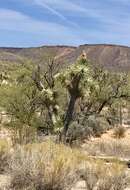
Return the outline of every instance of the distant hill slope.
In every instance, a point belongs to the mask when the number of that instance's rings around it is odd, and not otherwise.
[[[29,60],[35,63],[39,63],[43,64],[45,63],[47,58],[51,56],[51,57],[55,56],[60,64],[61,67],[70,64],[74,63],[79,55],[81,54],[83,50],[87,53],[88,59],[90,59],[94,64],[98,64],[110,70],[125,71],[129,71],[130,69],[130,47],[114,45],[99,44],[91,45],[85,44],[87,45],[82,45],[78,47],[64,46],[46,46],[34,48],[0,48],[0,66],[8,63],[10,64],[13,63],[18,64],[27,61],[25,60]]]

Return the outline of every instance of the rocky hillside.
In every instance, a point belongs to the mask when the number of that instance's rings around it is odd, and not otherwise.
[[[83,50],[87,53],[88,59],[90,59],[94,64],[98,64],[106,68],[111,70],[124,71],[129,71],[130,69],[130,47],[113,45],[99,44],[101,45],[95,44],[97,45],[91,45],[85,44],[87,45],[82,45],[78,47],[64,46],[44,46],[36,48],[0,48],[0,65],[14,64],[15,63],[17,64],[22,63],[28,60],[32,61],[35,63],[39,63],[43,64],[45,63],[47,58],[51,56],[51,57],[56,56],[57,60],[61,65],[59,66],[67,65],[73,63],[74,63],[77,58],[82,52]]]

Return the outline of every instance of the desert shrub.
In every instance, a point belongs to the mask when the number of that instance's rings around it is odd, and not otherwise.
[[[79,123],[75,121],[71,123],[66,136],[67,142],[71,144],[76,142],[80,142],[79,143],[84,141],[85,140],[89,139],[91,136],[100,137],[101,135],[102,134],[107,131],[110,127],[108,123],[105,119],[106,118],[100,117],[90,116],[88,119],[84,120],[83,125],[82,123],[82,119]]]
[[[72,122],[68,130],[66,140],[67,138],[67,142],[69,142],[71,144],[77,141],[78,142],[80,142],[84,140],[84,139],[88,139],[93,133],[92,128],[87,127],[89,126],[84,126],[80,124],[79,124],[76,122]]]
[[[82,171],[82,178],[85,180],[86,184],[86,189],[89,190],[95,190],[93,189],[102,190],[113,190],[113,189],[117,190],[121,190],[125,188],[127,183],[127,179],[125,173],[125,171],[123,167],[117,164],[106,165],[100,161],[100,162],[91,163],[91,162],[86,163],[83,170]]]
[[[49,143],[37,144],[29,145],[27,146],[18,148],[14,153],[10,159],[9,162],[11,177],[11,189],[15,190],[16,189],[22,190],[24,189],[33,190],[31,189],[38,190],[59,190],[70,189],[77,179],[76,170],[78,161],[76,156],[71,149],[66,147],[62,145],[56,145],[51,142],[47,142]]]
[[[109,125],[107,121],[106,122],[105,118],[101,117],[92,116],[90,117],[89,118],[87,122],[88,127],[92,129],[93,133],[92,132],[93,136],[100,137],[101,135],[102,134],[108,130],[110,126]]]
[[[125,135],[126,129],[122,126],[121,125],[114,128],[113,137],[114,135],[114,137],[119,139],[125,137]]]

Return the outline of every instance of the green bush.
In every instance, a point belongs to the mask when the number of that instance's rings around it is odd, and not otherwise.
[[[91,128],[93,132],[92,135],[98,137],[102,136],[100,135],[102,134],[108,130],[110,126],[109,125],[107,121],[106,122],[105,118],[101,117],[92,116],[90,117],[89,118],[86,124],[88,125],[88,128]]]
[[[75,141],[82,141],[89,138],[93,133],[93,132],[92,128],[88,127],[89,126],[84,126],[80,124],[79,124],[76,122],[72,122],[69,128],[67,133],[67,137],[65,138],[67,138],[67,142],[71,143]]]
[[[67,133],[66,140],[67,138],[67,142],[71,144],[73,141],[73,144],[76,140],[77,141],[81,142],[90,138],[91,136],[100,137],[101,135],[102,134],[107,131],[110,127],[108,123],[105,119],[106,118],[100,117],[90,116],[84,123],[83,125],[77,122],[76,121],[71,123]]]

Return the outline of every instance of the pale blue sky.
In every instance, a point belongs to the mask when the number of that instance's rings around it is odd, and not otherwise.
[[[52,45],[73,45],[99,43],[104,43],[125,45],[130,46],[130,0],[0,0],[0,46],[27,47],[31,46]]]

